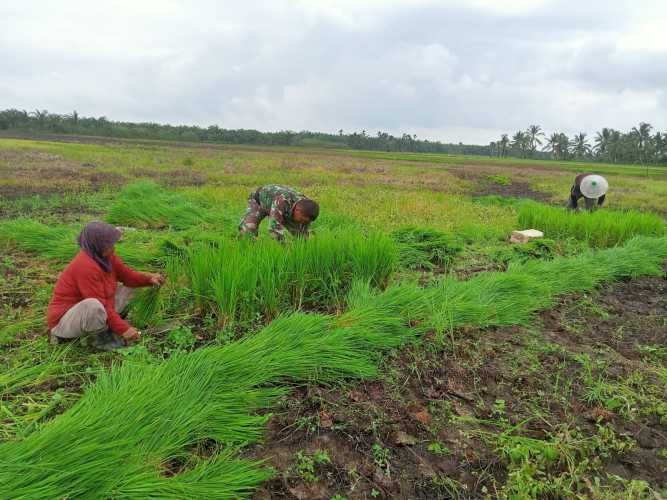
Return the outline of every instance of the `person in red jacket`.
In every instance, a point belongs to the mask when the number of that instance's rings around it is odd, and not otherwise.
[[[51,343],[56,344],[64,340],[90,335],[94,336],[93,344],[101,350],[111,350],[135,341],[140,337],[140,332],[121,317],[119,313],[123,311],[131,295],[132,287],[161,286],[164,282],[164,276],[154,273],[140,273],[125,265],[115,253],[115,245],[122,235],[121,231],[112,225],[99,221],[87,223],[77,239],[81,250],[60,275],[57,281],[47,312],[47,320]]]

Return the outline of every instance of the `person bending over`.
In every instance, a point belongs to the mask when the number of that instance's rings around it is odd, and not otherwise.
[[[309,225],[318,218],[319,212],[319,204],[292,188],[271,184],[259,188],[250,195],[247,208],[239,226],[239,234],[244,235],[250,235],[256,238],[261,221],[268,216],[269,220],[269,231],[272,237],[279,241],[284,241],[286,231],[296,237],[309,237]]]
[[[140,339],[140,332],[120,316],[132,295],[132,287],[162,286],[165,278],[159,274],[138,272],[125,265],[115,253],[115,245],[121,237],[121,231],[112,225],[99,221],[92,221],[85,226],[78,237],[79,252],[58,278],[47,312],[47,321],[51,344],[57,344],[65,340],[86,336],[93,336],[93,345],[101,350],[109,351]]]
[[[568,205],[568,209],[579,210],[578,201],[584,197],[585,208],[590,211],[602,206],[604,202],[608,188],[608,183],[604,177],[593,174],[580,174],[576,176],[574,184],[571,189]]]

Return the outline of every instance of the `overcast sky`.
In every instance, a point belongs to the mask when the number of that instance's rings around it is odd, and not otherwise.
[[[447,142],[485,143],[534,123],[547,131],[594,132],[605,126],[627,130],[642,120],[667,130],[667,0],[311,0],[223,1],[219,0],[7,1],[0,3],[0,107],[71,112],[119,120],[208,125],[265,130],[375,131],[406,132]]]

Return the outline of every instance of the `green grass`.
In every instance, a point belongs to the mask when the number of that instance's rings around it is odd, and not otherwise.
[[[659,236],[665,233],[665,224],[662,218],[655,214],[632,211],[625,212],[601,209],[591,213],[583,211],[578,213],[561,208],[556,208],[533,203],[524,203],[519,210],[519,224],[523,229],[532,228],[544,231],[546,238],[575,238],[596,247],[609,247],[622,243],[635,236]]]

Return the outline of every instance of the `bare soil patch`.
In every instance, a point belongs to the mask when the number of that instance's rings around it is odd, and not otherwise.
[[[543,202],[548,202],[552,198],[550,194],[535,190],[531,188],[529,183],[517,180],[512,177],[506,175],[510,172],[506,169],[497,171],[498,173],[502,172],[502,175],[508,179],[508,184],[495,182],[489,177],[495,173],[486,172],[472,171],[468,168],[452,168],[449,171],[456,176],[469,182],[472,187],[469,193],[473,196],[479,196],[496,195],[505,197],[524,198],[528,198]],[[527,173],[525,171],[522,174],[524,177]]]

